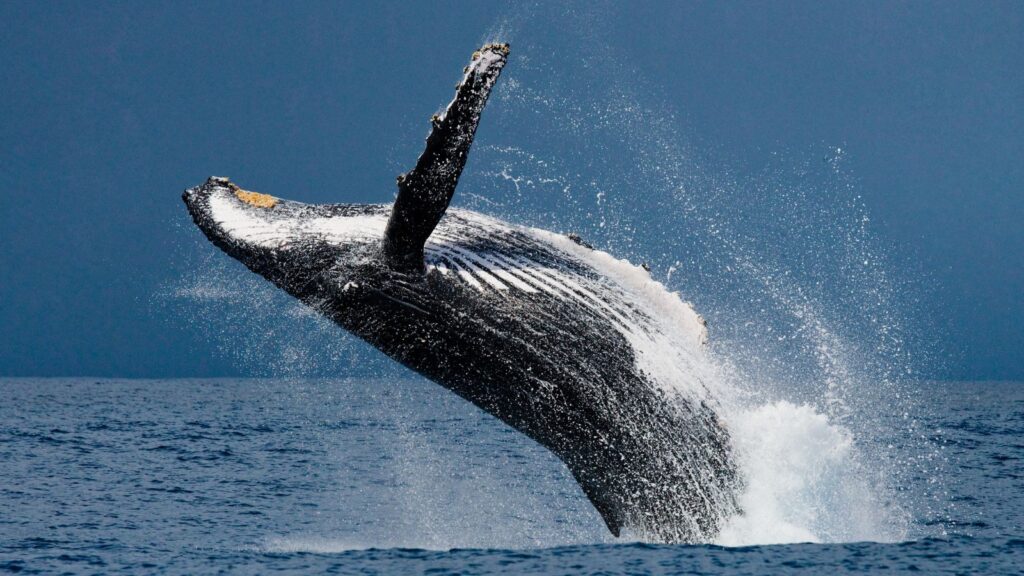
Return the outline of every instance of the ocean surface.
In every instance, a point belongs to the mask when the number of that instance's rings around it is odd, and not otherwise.
[[[602,574],[711,573],[732,574],[915,571],[926,573],[1021,573],[1024,559],[1024,383],[924,383],[907,385],[920,399],[913,427],[880,425],[871,437],[834,435],[827,426],[802,426],[796,435],[777,432],[801,417],[801,406],[785,404],[750,413],[755,438],[784,438],[753,468],[743,500],[747,517],[732,523],[718,545],[654,545],[611,537],[562,464],[529,440],[436,385],[420,379],[111,380],[110,379],[0,379],[0,571],[27,573],[245,573]],[[867,454],[890,453],[894,462],[919,463],[892,478],[865,478],[852,491],[847,477],[873,468],[807,466],[843,453],[847,440]],[[859,516],[882,516],[869,487],[886,484],[895,498],[885,507],[885,525],[874,526]]]

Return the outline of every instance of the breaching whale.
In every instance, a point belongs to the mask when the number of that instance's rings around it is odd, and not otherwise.
[[[446,111],[433,117],[425,149],[412,170],[398,177],[398,195],[393,205],[309,205],[245,190],[225,178],[213,177],[182,195],[193,220],[211,242],[257,273],[397,361],[449,389],[546,447],[563,461],[615,536],[625,527],[638,537],[661,542],[702,542],[714,537],[726,515],[735,512],[736,475],[727,429],[716,414],[717,402],[704,385],[699,360],[706,335],[704,322],[689,305],[637,267],[590,247],[578,238],[511,224],[476,212],[449,207],[487,99],[508,57],[508,45],[488,44],[475,53]]]

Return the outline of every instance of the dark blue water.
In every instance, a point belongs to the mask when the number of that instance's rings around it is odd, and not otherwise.
[[[1020,573],[1024,559],[1024,383],[951,383],[914,385],[922,400],[914,439],[901,432],[856,441],[884,444],[897,461],[916,461],[914,452],[937,454],[934,469],[900,475],[901,504],[910,518],[900,541],[727,547],[653,545],[612,539],[562,465],[548,453],[442,389],[422,380],[165,380],[20,379],[0,381],[0,570],[25,573],[210,572],[452,573],[806,573],[898,570],[931,573]]]

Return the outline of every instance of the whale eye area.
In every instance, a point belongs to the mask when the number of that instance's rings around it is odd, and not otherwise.
[[[233,192],[237,198],[250,205],[261,208],[272,208],[278,203],[278,199],[270,195],[256,192],[247,191],[237,187],[233,187]]]

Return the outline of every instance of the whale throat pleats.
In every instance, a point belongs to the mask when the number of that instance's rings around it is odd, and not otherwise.
[[[486,101],[507,59],[509,48],[507,44],[488,44],[473,54],[472,60],[466,68],[462,81],[458,84],[456,94],[443,113],[430,118],[432,125],[424,150],[413,169],[398,177],[398,194],[383,237],[383,252],[388,265],[397,271],[412,272],[425,270],[423,249],[425,242],[444,214],[450,202],[465,164]]]

